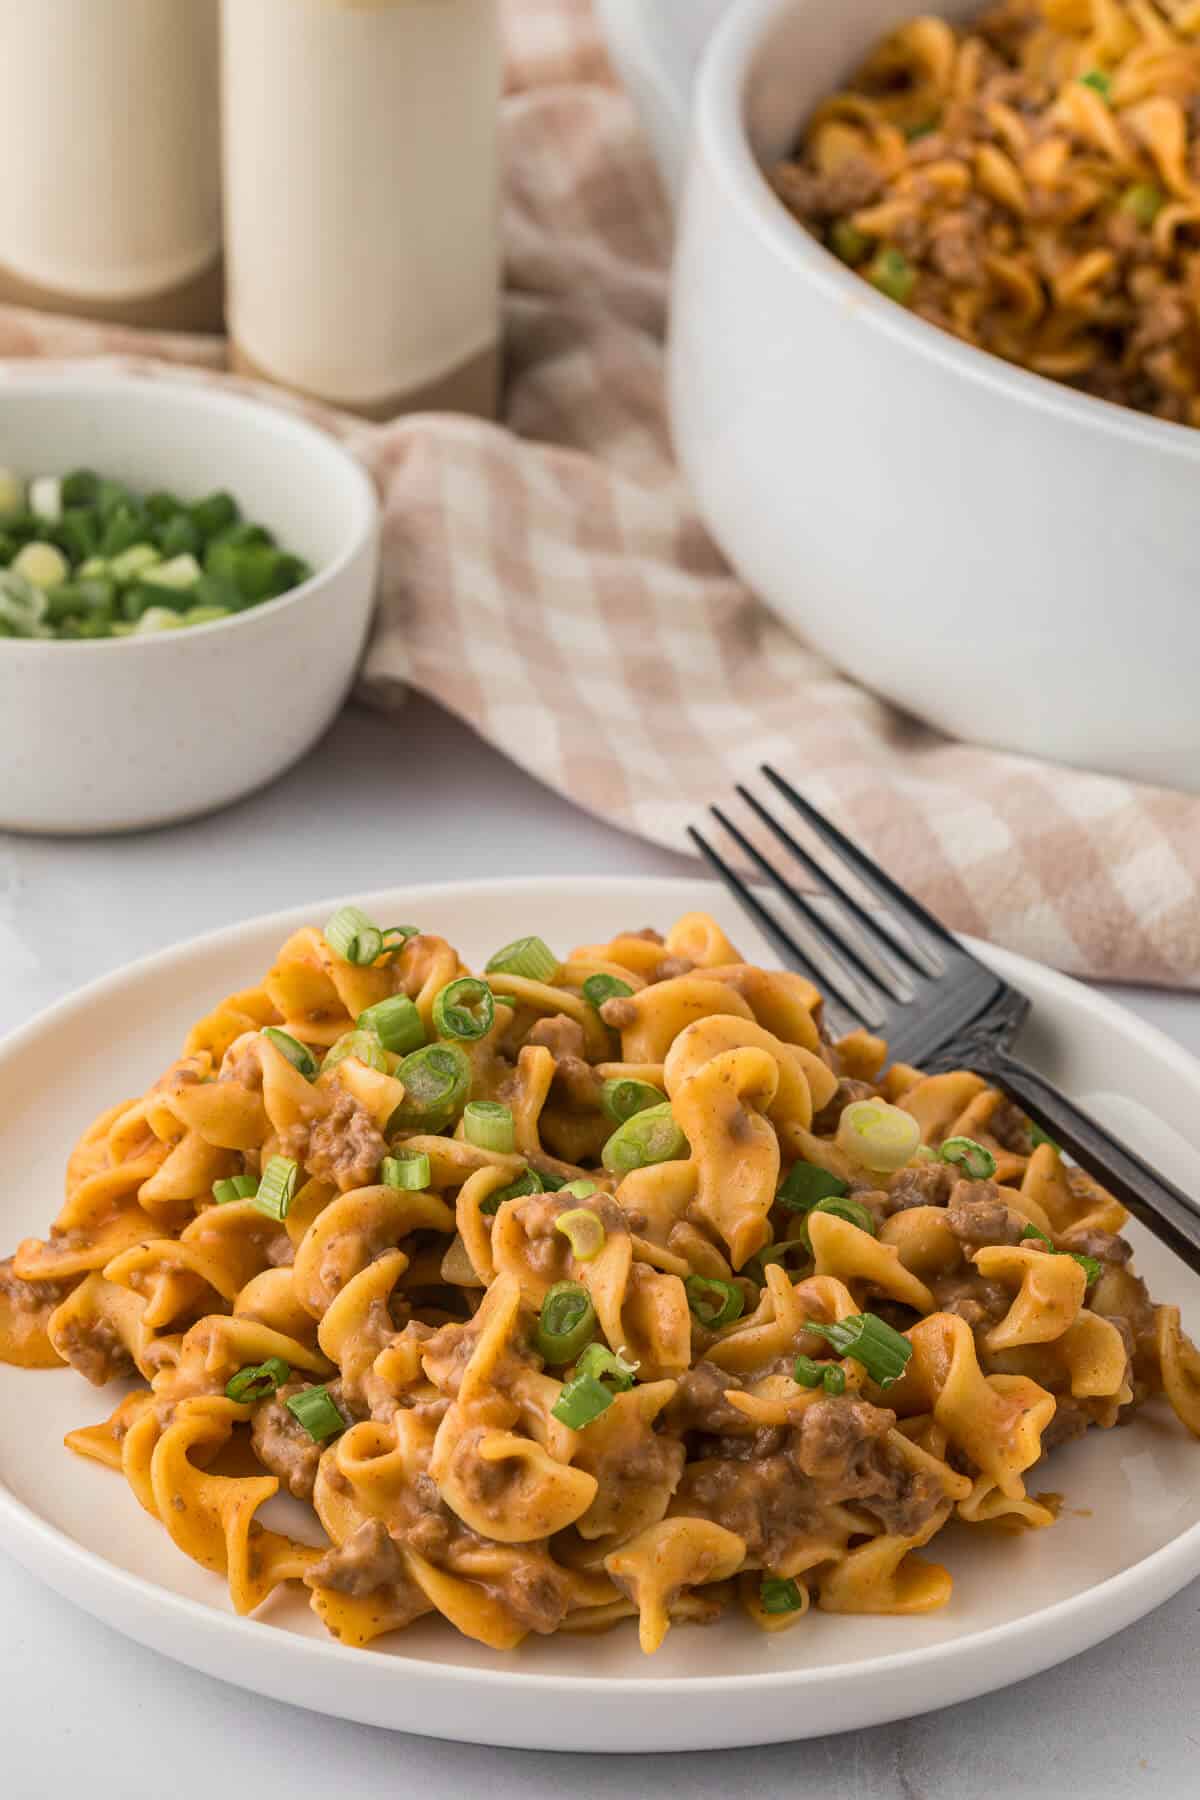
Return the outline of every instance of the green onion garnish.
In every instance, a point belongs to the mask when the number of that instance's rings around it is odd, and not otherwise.
[[[308,1048],[289,1034],[275,1027],[264,1027],[261,1033],[284,1057],[290,1064],[308,1080],[314,1080],[319,1072],[316,1060]]]
[[[871,240],[847,219],[841,219],[834,222],[829,231],[829,245],[837,257],[850,266],[856,266],[865,259],[871,248]]]
[[[360,966],[372,965],[382,951],[382,932],[358,907],[346,906],[339,909],[325,925],[324,936],[331,949],[346,962]]]
[[[1102,1274],[1102,1265],[1099,1260],[1086,1254],[1060,1250],[1054,1245],[1052,1239],[1031,1221],[1025,1224],[1021,1234],[1021,1241],[1035,1240],[1044,1245],[1049,1253],[1070,1256],[1084,1271],[1086,1279],[1085,1286],[1091,1286]]]
[[[584,1199],[597,1192],[597,1183],[589,1177],[579,1177],[569,1182],[543,1174],[542,1180],[546,1189],[563,1195],[580,1199]]]
[[[639,1364],[628,1361],[602,1344],[594,1342],[586,1347],[579,1356],[576,1363],[576,1374],[610,1381],[615,1392],[629,1391],[635,1385],[635,1378]]]
[[[323,1443],[346,1430],[346,1422],[324,1384],[307,1388],[286,1400],[286,1407],[316,1443]]]
[[[738,1284],[721,1279],[692,1274],[686,1277],[684,1282],[689,1308],[696,1320],[707,1330],[716,1330],[734,1321],[741,1316],[744,1308],[744,1296]]]
[[[592,1375],[577,1375],[563,1387],[557,1401],[551,1409],[552,1415],[561,1423],[575,1430],[584,1429],[613,1404],[614,1396],[611,1390]]]
[[[420,1191],[428,1188],[431,1178],[431,1166],[429,1156],[423,1152],[408,1152],[401,1150],[383,1159],[381,1166],[381,1179],[383,1184],[394,1189]]]
[[[603,1166],[611,1172],[623,1174],[638,1168],[686,1156],[690,1150],[687,1139],[675,1121],[669,1101],[638,1112],[618,1127],[605,1143],[601,1155]]]
[[[254,1177],[247,1175],[241,1175],[230,1178],[222,1178],[213,1183],[213,1196],[217,1204],[226,1204],[254,1197],[258,1190],[258,1182]]]
[[[293,1159],[277,1155],[271,1157],[266,1164],[254,1198],[254,1205],[266,1215],[280,1221],[286,1219],[296,1188],[299,1172],[299,1163]]]
[[[227,1384],[224,1392],[230,1400],[243,1404],[251,1404],[271,1396],[282,1385],[288,1381],[291,1371],[287,1362],[278,1357],[272,1357],[260,1364],[243,1367]]]
[[[403,949],[409,938],[420,935],[420,928],[413,925],[397,925],[382,928],[383,947],[384,953],[393,956]]]
[[[776,1193],[776,1203],[793,1213],[807,1213],[819,1202],[827,1198],[845,1196],[849,1193],[848,1183],[821,1167],[798,1161],[789,1172]]]
[[[902,1376],[912,1353],[912,1344],[877,1315],[867,1312],[849,1317],[831,1325],[806,1322],[805,1329],[824,1337],[840,1356],[852,1357],[863,1365],[871,1379],[881,1388],[889,1388]]]
[[[567,1179],[543,1170],[540,1176],[544,1191],[556,1193],[564,1189]],[[595,1184],[591,1183],[591,1189],[585,1191],[594,1191]],[[577,1191],[577,1185],[572,1191]],[[580,1197],[584,1197],[581,1192]]]
[[[796,1358],[793,1369],[793,1376],[798,1385],[811,1390],[821,1385],[828,1396],[839,1396],[844,1393],[846,1385],[845,1373],[837,1363],[819,1362],[807,1356],[801,1355]]]
[[[498,951],[488,960],[485,973],[502,973],[546,983],[558,972],[559,962],[544,940],[536,936],[519,938]]]
[[[948,1164],[961,1167],[969,1178],[976,1181],[990,1179],[996,1172],[996,1159],[988,1149],[969,1137],[959,1136],[947,1139],[942,1144],[938,1153],[941,1161]]]
[[[420,1130],[438,1132],[459,1114],[470,1090],[471,1067],[464,1053],[453,1044],[440,1043],[417,1050],[404,1059],[395,1072],[405,1089],[405,1096],[389,1119],[388,1132]]]
[[[867,268],[867,278],[878,290],[899,303],[906,304],[911,297],[917,278],[915,270],[901,252],[893,248],[882,248]]]
[[[434,999],[432,1013],[434,1026],[441,1037],[465,1040],[476,1040],[486,1035],[493,1025],[495,1007],[492,992],[485,982],[473,976],[465,976],[457,979],[441,989]]]
[[[327,1071],[336,1067],[347,1058],[353,1058],[378,1072],[386,1073],[388,1065],[382,1044],[373,1032],[363,1029],[356,1029],[342,1035],[330,1048],[323,1061],[322,1068]]]
[[[512,1109],[500,1103],[488,1101],[469,1101],[466,1106],[463,1115],[464,1134],[467,1142],[479,1148],[502,1154],[511,1154],[515,1147],[515,1128]]]
[[[545,1191],[543,1180],[537,1171],[527,1168],[524,1174],[512,1183],[495,1191],[479,1204],[479,1212],[486,1216],[493,1216],[506,1201]]]
[[[651,1084],[628,1077],[604,1080],[601,1095],[601,1106],[607,1117],[616,1125],[621,1125],[638,1113],[666,1103],[667,1095]]]
[[[395,995],[368,1008],[357,1017],[356,1024],[359,1029],[374,1033],[385,1050],[400,1055],[407,1054],[425,1044],[425,1029],[419,1012],[413,1001],[407,995]]]
[[[1061,1155],[1061,1146],[1035,1123],[1030,1122],[1030,1132],[1031,1142],[1034,1149],[1044,1145],[1048,1145]]]
[[[864,1204],[852,1198],[832,1196],[818,1202],[809,1209],[806,1219],[817,1213],[828,1214],[839,1218],[872,1236],[877,1236],[877,1228],[874,1216]],[[801,1240],[811,1245],[807,1223],[801,1229]]]
[[[1112,79],[1108,73],[1099,69],[1092,69],[1079,78],[1082,85],[1090,87],[1105,99],[1109,99],[1111,91]]]
[[[555,1218],[555,1230],[563,1234],[569,1241],[574,1258],[581,1262],[593,1260],[602,1250],[606,1241],[606,1233],[602,1222],[594,1212],[584,1207],[570,1209]]]
[[[773,1263],[785,1268],[789,1259],[794,1258],[806,1263],[811,1259],[811,1247],[803,1236],[793,1239],[778,1241],[763,1247],[746,1265],[743,1273],[760,1286],[764,1285],[766,1268]]]
[[[1153,223],[1165,201],[1165,195],[1157,185],[1150,183],[1135,183],[1125,190],[1120,201],[1121,209],[1131,215],[1139,226],[1147,230]]]
[[[547,1293],[541,1307],[535,1334],[536,1348],[547,1363],[560,1366],[574,1361],[593,1337],[596,1323],[595,1309],[587,1289],[581,1283],[561,1282],[552,1286]]]
[[[791,1578],[764,1577],[760,1584],[759,1601],[762,1612],[769,1615],[787,1614],[800,1610],[805,1604],[804,1595],[797,1582]]]
[[[620,997],[632,997],[634,990],[630,985],[616,977],[605,973],[599,973],[587,978],[582,987],[583,996],[597,1011],[608,999]]]

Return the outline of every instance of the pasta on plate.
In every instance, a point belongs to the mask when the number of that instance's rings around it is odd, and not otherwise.
[[[229,997],[194,1028],[179,1059],[139,1099],[114,1105],[86,1131],[68,1161],[65,1205],[45,1240],[27,1239],[0,1269],[0,1359],[34,1370],[68,1363],[95,1384],[124,1383],[110,1417],[69,1433],[69,1449],[117,1471],[183,1552],[227,1580],[234,1608],[250,1613],[282,1582],[302,1582],[320,1619],[343,1644],[362,1647],[431,1613],[498,1651],[533,1633],[600,1631],[633,1616],[649,1653],[674,1623],[712,1620],[733,1600],[766,1631],[794,1626],[812,1605],[834,1612],[922,1614],[949,1601],[950,1575],[921,1553],[948,1523],[1022,1530],[1052,1526],[1057,1502],[1036,1487],[1047,1452],[1090,1427],[1111,1429],[1157,1394],[1200,1436],[1200,1361],[1172,1306],[1155,1306],[1130,1266],[1122,1208],[978,1076],[886,1065],[886,1045],[863,1033],[831,1042],[817,991],[799,975],[750,966],[705,914],[557,956],[537,937],[506,946],[475,976],[444,939],[410,927],[383,928],[352,907],[289,938],[262,984]],[[312,1504],[324,1543],[299,1542],[255,1516],[280,1489]]]
[[[791,211],[849,265],[922,318],[1010,361],[1118,403],[1189,425],[1200,424],[1200,10],[1196,0],[1003,0],[960,29],[931,14],[913,18],[878,45],[845,89],[819,105],[795,154],[772,172],[776,191]]]

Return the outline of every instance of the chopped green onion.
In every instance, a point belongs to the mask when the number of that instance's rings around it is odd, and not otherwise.
[[[929,119],[907,128],[904,135],[908,143],[915,142],[935,132],[938,128],[940,120],[935,119]]]
[[[587,978],[583,983],[582,990],[583,997],[597,1010],[610,998],[631,997],[634,991],[631,985],[621,979],[605,973],[599,973]]]
[[[606,1241],[606,1232],[603,1224],[595,1213],[584,1207],[571,1209],[555,1218],[555,1229],[568,1238],[574,1258],[581,1262],[593,1260],[602,1250]]]
[[[40,541],[26,543],[12,561],[11,567],[14,572],[23,577],[35,587],[43,591],[50,589],[67,580],[71,571],[67,559],[55,545]]]
[[[261,1034],[292,1066],[308,1080],[315,1080],[318,1073],[318,1065],[315,1058],[307,1047],[289,1034],[275,1027],[264,1027]]]
[[[386,1051],[404,1055],[425,1044],[425,1029],[419,1012],[413,1001],[407,995],[394,995],[364,1010],[357,1018],[356,1025],[361,1030],[373,1032]],[[385,949],[388,941],[384,933]]]
[[[601,1155],[603,1166],[611,1172],[623,1174],[638,1168],[680,1158],[688,1154],[689,1148],[687,1139],[675,1120],[669,1102],[640,1110],[616,1129],[605,1143]]]
[[[346,962],[359,966],[367,966],[374,962],[382,951],[382,932],[358,907],[346,906],[339,909],[325,925],[324,936],[331,949]]]
[[[902,253],[893,248],[882,248],[867,268],[867,278],[878,290],[899,303],[906,304],[911,297],[917,279],[916,272]]]
[[[494,1023],[494,999],[488,984],[472,975],[456,979],[440,990],[434,999],[432,1013],[434,1026],[441,1037],[465,1040],[476,1040],[486,1035]]]
[[[1125,190],[1120,201],[1121,209],[1131,215],[1139,226],[1147,230],[1154,222],[1165,201],[1165,196],[1161,188],[1152,183],[1134,183]]]
[[[849,1356],[863,1365],[871,1379],[881,1388],[889,1388],[902,1376],[912,1353],[912,1344],[877,1315],[867,1312],[851,1316],[831,1325],[806,1322],[805,1329],[825,1338],[840,1356]]]
[[[218,491],[191,505],[187,510],[193,523],[204,538],[209,538],[237,523],[241,515],[237,503],[228,492]]]
[[[559,962],[543,939],[534,935],[518,939],[499,950],[488,960],[485,973],[502,973],[547,983],[558,972]]]
[[[959,1136],[945,1140],[938,1151],[941,1162],[961,1167],[969,1178],[977,1181],[989,1179],[996,1173],[996,1159],[988,1149],[969,1137]]]
[[[591,1375],[577,1375],[563,1387],[559,1397],[551,1409],[552,1415],[561,1423],[572,1429],[583,1430],[613,1404],[614,1396],[608,1387]]]
[[[543,1176],[543,1181],[548,1191],[558,1192],[564,1195],[580,1199],[584,1199],[597,1192],[597,1183],[588,1177],[581,1177],[568,1182],[547,1176]]]
[[[537,1171],[527,1168],[523,1175],[513,1182],[495,1191],[480,1203],[479,1212],[486,1216],[494,1216],[502,1204],[509,1200],[523,1197],[545,1191],[543,1180]]]
[[[1111,92],[1112,78],[1108,73],[1099,69],[1092,69],[1079,78],[1081,84],[1089,87],[1099,94],[1102,98],[1108,100]]]
[[[93,506],[96,502],[99,485],[99,479],[93,470],[79,469],[70,472],[62,478],[61,495],[64,506],[72,508]]]
[[[328,1071],[336,1067],[347,1058],[354,1058],[378,1072],[387,1073],[388,1066],[383,1047],[375,1033],[364,1029],[356,1029],[339,1037],[325,1055],[322,1065],[323,1070]]]
[[[872,1172],[894,1172],[909,1162],[920,1142],[920,1126],[912,1115],[881,1100],[866,1099],[853,1102],[842,1110],[837,1132],[837,1143],[849,1157]]]
[[[576,1374],[611,1381],[614,1392],[624,1392],[633,1388],[639,1363],[628,1361],[602,1344],[594,1342],[587,1346],[579,1356],[576,1363]]]
[[[787,1260],[794,1257],[807,1263],[811,1256],[811,1247],[803,1236],[793,1239],[778,1241],[763,1247],[746,1265],[744,1272],[748,1278],[757,1282],[759,1286],[764,1285],[766,1268],[773,1263],[786,1267]]]
[[[811,1390],[821,1385],[828,1396],[837,1397],[844,1393],[846,1385],[845,1373],[838,1363],[820,1362],[803,1355],[796,1358],[793,1370],[793,1376],[798,1385]]]
[[[829,244],[835,255],[848,265],[855,266],[863,262],[871,247],[871,240],[847,219],[839,219],[829,229]]]
[[[278,1357],[272,1357],[258,1365],[250,1365],[243,1368],[227,1383],[225,1393],[230,1400],[243,1404],[251,1404],[270,1397],[282,1385],[288,1381],[291,1371],[287,1362]]]
[[[818,1166],[802,1162],[796,1162],[779,1188],[775,1197],[776,1202],[790,1212],[804,1214],[825,1198],[843,1197],[849,1193],[848,1184],[841,1178]]]
[[[1085,1286],[1091,1286],[1102,1274],[1102,1265],[1099,1260],[1083,1253],[1059,1250],[1048,1235],[1030,1221],[1025,1224],[1021,1234],[1021,1242],[1032,1240],[1041,1242],[1049,1253],[1070,1256],[1084,1271],[1086,1279]]]
[[[285,1403],[287,1408],[316,1443],[324,1443],[346,1430],[346,1422],[326,1386],[316,1384],[289,1398]]]
[[[541,1306],[535,1336],[536,1348],[547,1363],[560,1366],[574,1361],[593,1337],[596,1323],[595,1309],[588,1290],[581,1283],[561,1282],[551,1286]]]
[[[266,1164],[254,1198],[254,1205],[263,1213],[280,1221],[286,1219],[296,1188],[300,1167],[296,1160],[275,1154]]]
[[[487,1101],[469,1101],[466,1106],[463,1115],[464,1134],[468,1143],[480,1148],[502,1154],[511,1154],[515,1147],[515,1126],[511,1108],[500,1103]]]
[[[1031,1142],[1034,1149],[1044,1145],[1048,1145],[1061,1155],[1061,1146],[1035,1123],[1030,1122],[1030,1132]]]
[[[630,1078],[615,1078],[604,1081],[601,1093],[601,1106],[606,1116],[616,1125],[621,1125],[638,1113],[665,1103],[667,1097],[661,1090],[651,1084]]]
[[[739,1319],[744,1309],[744,1294],[737,1284],[718,1278],[693,1274],[686,1276],[684,1284],[690,1312],[706,1330],[716,1330]]]
[[[382,1160],[381,1177],[383,1184],[395,1189],[420,1191],[428,1188],[431,1178],[431,1166],[429,1156],[423,1152],[412,1152],[398,1151]]]
[[[29,510],[40,519],[53,523],[61,520],[63,509],[62,484],[59,478],[54,476],[39,476],[30,481],[28,500]]]
[[[806,1222],[801,1231],[801,1241],[811,1244],[807,1222],[816,1213],[827,1214],[838,1218],[873,1236],[877,1235],[876,1221],[869,1208],[862,1203],[850,1197],[831,1196],[818,1202],[807,1211]]]
[[[773,1615],[788,1614],[799,1610],[805,1605],[805,1597],[798,1583],[792,1578],[764,1577],[760,1584],[759,1597],[760,1608],[764,1614]]]
[[[389,1135],[404,1130],[440,1131],[460,1114],[470,1089],[472,1068],[464,1053],[453,1044],[439,1043],[416,1050],[403,1060],[394,1073],[405,1088],[405,1096],[392,1114],[388,1128]]]
[[[219,1179],[213,1183],[213,1196],[217,1204],[226,1204],[253,1198],[258,1190],[259,1183],[253,1176],[241,1175],[230,1178]]]
[[[382,928],[382,935],[385,953],[394,954],[403,949],[409,938],[420,935],[420,927],[408,924],[404,924]]]

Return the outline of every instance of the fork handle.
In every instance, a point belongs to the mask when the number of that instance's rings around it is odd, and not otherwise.
[[[1080,1164],[1099,1179],[1139,1222],[1180,1257],[1195,1272],[1200,1273],[1200,1213],[1178,1188],[1157,1173],[1097,1121],[1053,1086],[1045,1077],[1000,1047],[990,1047],[970,1059],[977,1072],[993,1081]]]

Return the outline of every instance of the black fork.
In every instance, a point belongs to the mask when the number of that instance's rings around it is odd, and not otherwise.
[[[768,885],[776,904],[768,906],[764,889],[750,885],[694,827],[689,832],[699,850],[785,961],[820,987],[836,1020],[886,1036],[892,1058],[934,1071],[966,1066],[993,1083],[1102,1183],[1137,1219],[1200,1274],[1200,1212],[1184,1195],[1009,1048],[1030,1009],[1029,998],[972,955],[950,932],[858,848],[775,770],[764,764],[763,773],[783,805],[784,820],[742,785],[736,791],[766,832],[822,885],[822,895],[802,894],[732,819],[715,804],[710,812]],[[795,837],[792,814],[808,828],[826,853],[818,858]]]

